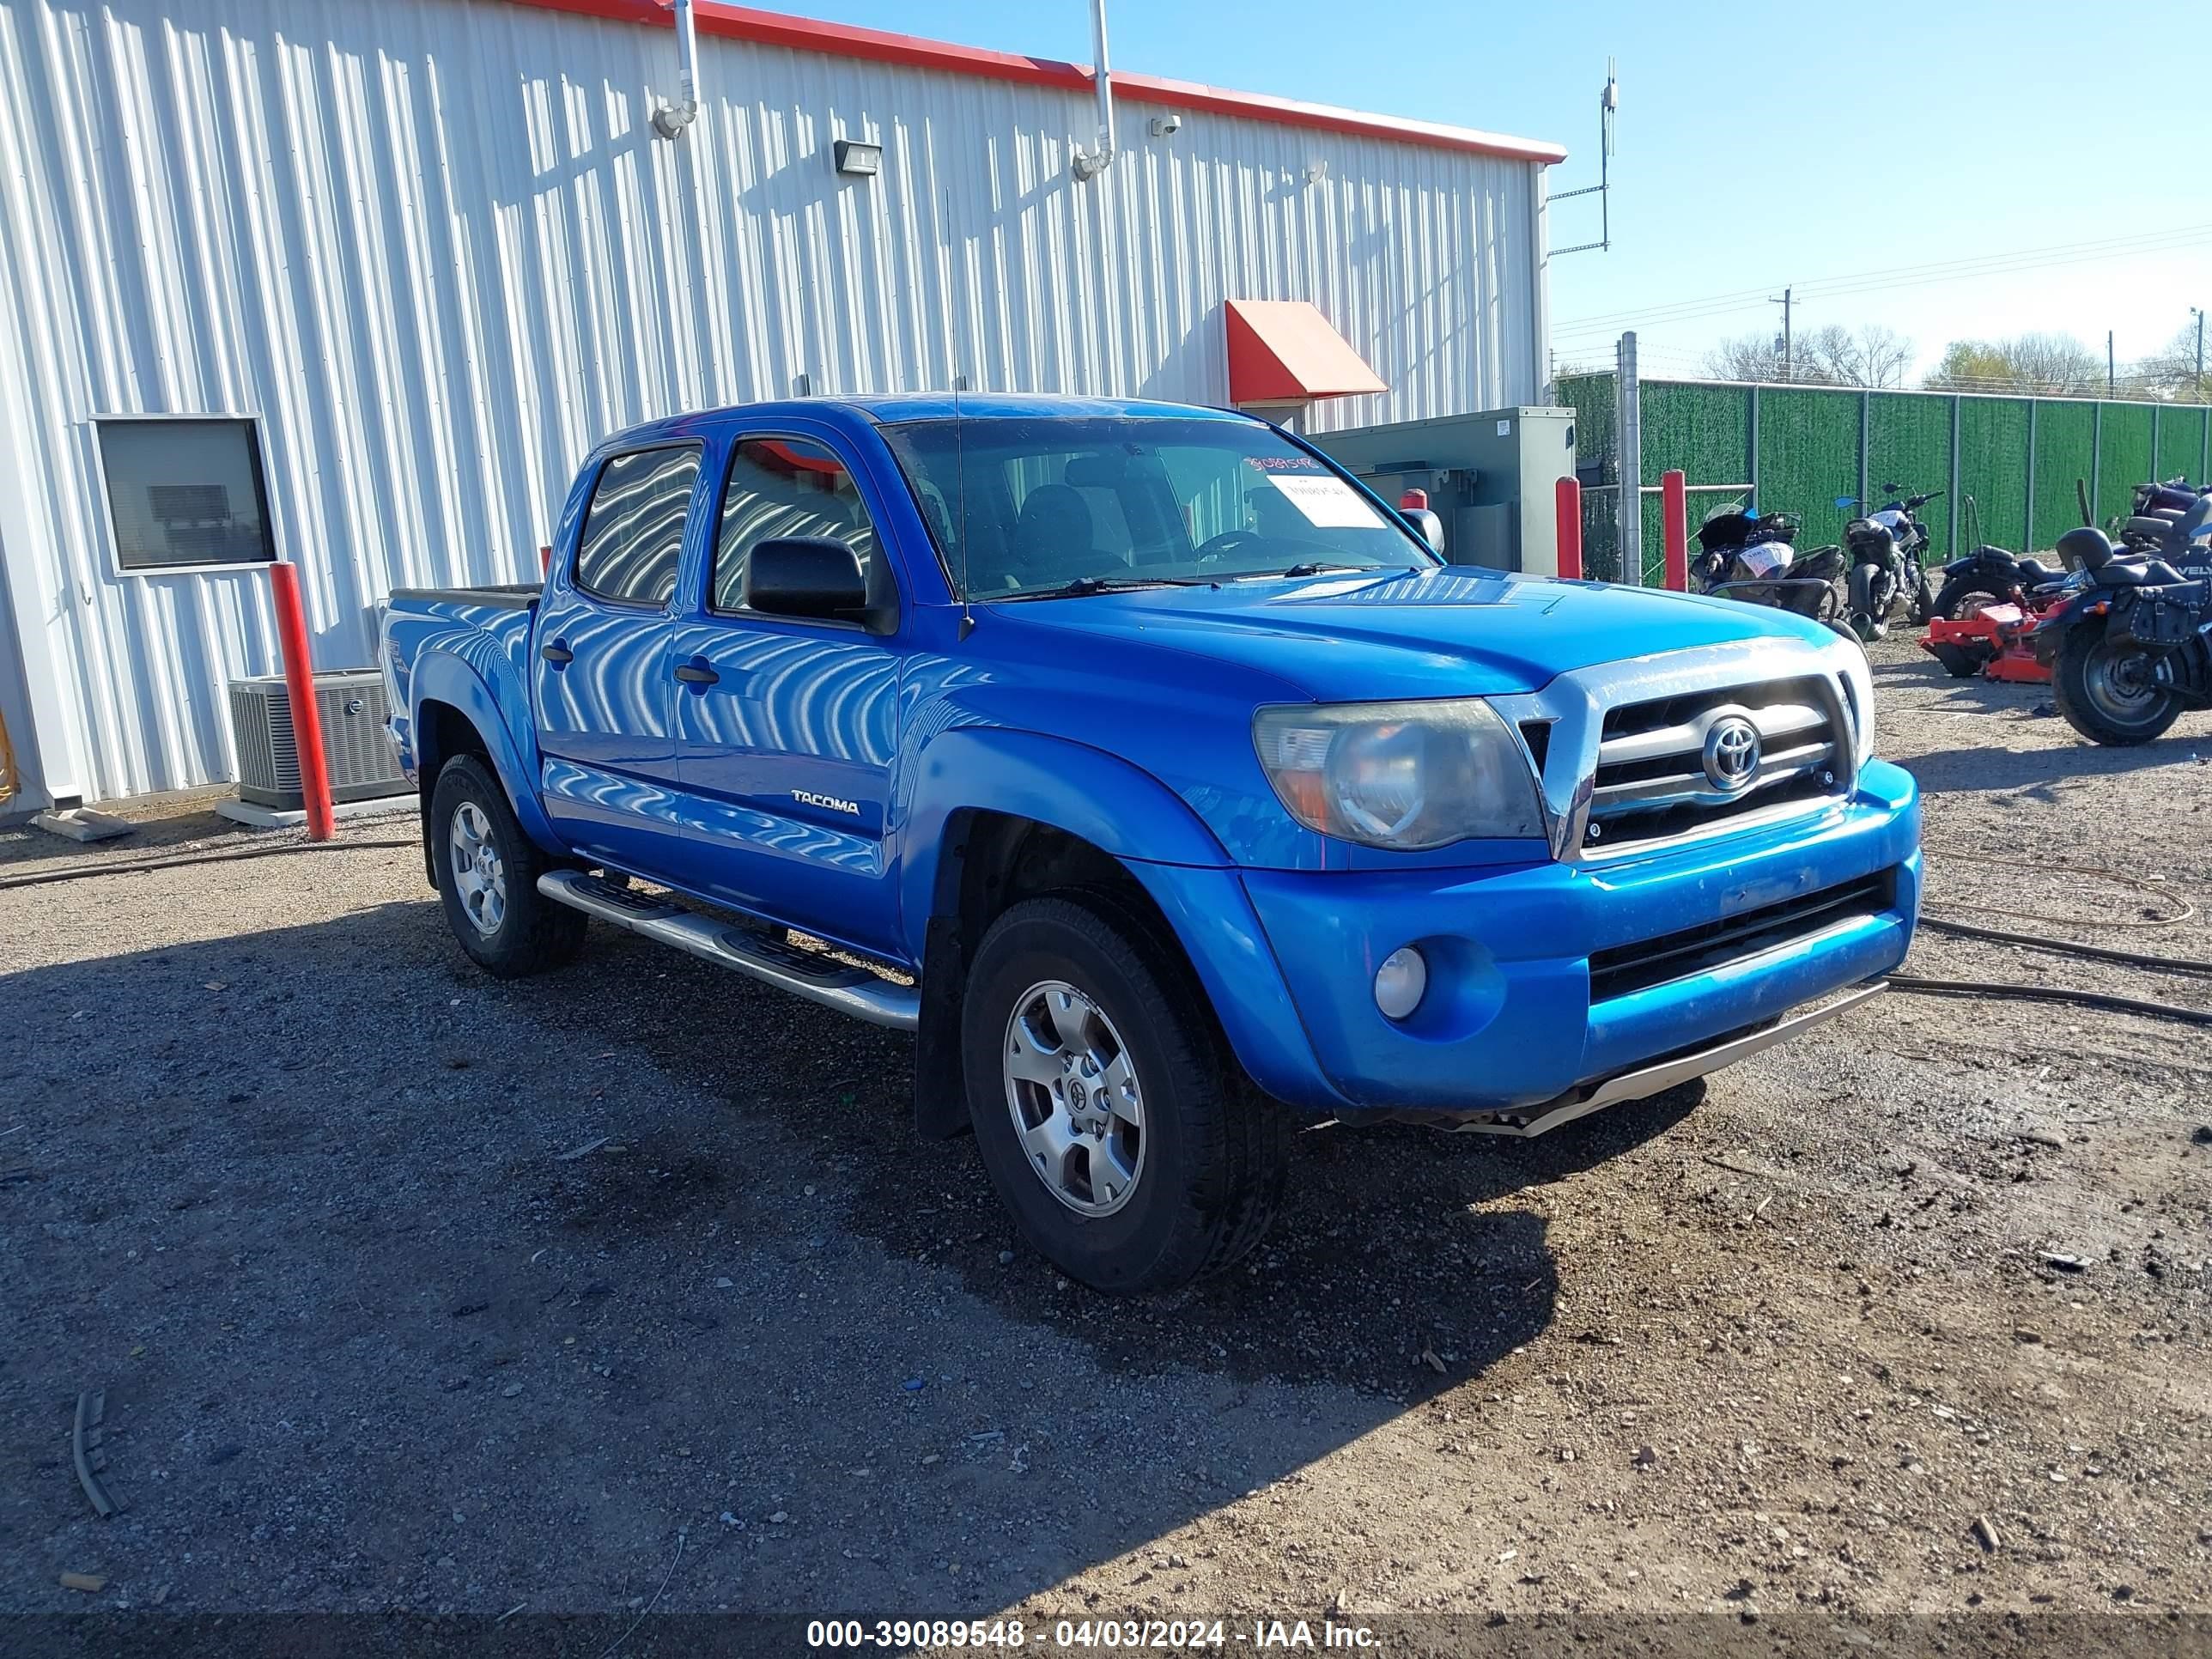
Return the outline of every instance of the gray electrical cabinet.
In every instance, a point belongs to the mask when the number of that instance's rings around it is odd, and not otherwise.
[[[1557,572],[1555,485],[1558,478],[1576,476],[1576,410],[1562,407],[1518,407],[1310,434],[1310,441],[1395,504],[1407,489],[1422,489],[1445,526],[1446,557],[1453,562],[1548,574]]]

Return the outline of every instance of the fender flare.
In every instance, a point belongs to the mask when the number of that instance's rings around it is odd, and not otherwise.
[[[941,907],[948,825],[958,811],[982,811],[1026,818],[1066,831],[1123,860],[1224,868],[1233,860],[1187,802],[1150,774],[1114,755],[1072,740],[1002,727],[975,726],[950,728],[936,736],[910,763],[910,791],[901,821],[901,930],[915,961],[921,960],[928,918]]]
[[[426,795],[447,756],[431,752],[421,713],[425,703],[440,702],[457,708],[477,732],[523,831],[547,852],[561,856],[565,850],[544,809],[534,784],[534,768],[526,761],[483,672],[464,654],[468,644],[441,641],[426,646],[415,662],[411,683],[413,732],[419,769]]]
[[[955,815],[965,811],[998,811],[1074,834],[1123,863],[1156,904],[1202,984],[1234,1053],[1261,1088],[1311,1109],[1336,1110],[1343,1104],[1322,1081],[1288,987],[1244,890],[1235,862],[1189,805],[1156,777],[1116,756],[1074,741],[1001,726],[951,727],[933,738],[913,763],[913,788],[901,818],[901,922],[915,960],[925,962],[923,1041],[917,1060],[916,1120],[926,1133],[949,1135],[966,1121],[963,1091],[957,1090],[957,1048],[929,1048],[933,984],[941,1019],[957,1019],[958,988],[943,976],[963,947],[951,911],[957,899],[956,863],[946,859]]]

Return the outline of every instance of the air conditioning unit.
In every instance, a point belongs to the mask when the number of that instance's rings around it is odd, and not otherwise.
[[[332,799],[343,802],[410,793],[412,787],[399,770],[398,756],[386,727],[387,707],[382,677],[376,670],[317,674],[313,679]],[[240,775],[237,795],[244,801],[282,811],[301,810],[304,802],[287,681],[280,675],[232,680],[228,691]]]

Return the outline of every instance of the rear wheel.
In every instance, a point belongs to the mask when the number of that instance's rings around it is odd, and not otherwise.
[[[1030,900],[1006,910],[984,935],[969,970],[962,1016],[964,1069],[973,1127],[991,1182],[1030,1244],[1066,1275],[1108,1292],[1165,1290],[1231,1266],[1260,1239],[1280,1200],[1288,1157],[1285,1113],[1244,1078],[1211,1018],[1203,993],[1169,940],[1110,894],[1088,892]]]
[[[1886,581],[1875,566],[1864,562],[1854,566],[1848,577],[1850,624],[1862,641],[1878,641],[1886,635],[1888,594]]]
[[[2105,617],[2079,622],[2065,635],[2054,670],[2054,696],[2060,713],[2078,732],[2102,745],[2132,746],[2154,740],[2172,725],[2180,711],[2180,700],[2172,690],[2150,680],[2151,657],[2139,647],[2118,645],[2110,639]]]
[[[2000,594],[1994,591],[1989,580],[1975,573],[1948,580],[1933,601],[1932,615],[1954,621],[1965,619],[1988,605],[2002,602]]]
[[[526,976],[563,965],[575,956],[584,938],[587,919],[580,912],[547,899],[537,890],[537,880],[553,863],[521,830],[501,785],[480,757],[463,753],[445,763],[433,792],[429,831],[438,889],[449,927],[465,951],[482,968],[503,979]]]

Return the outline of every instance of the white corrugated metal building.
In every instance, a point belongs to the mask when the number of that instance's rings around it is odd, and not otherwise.
[[[605,431],[676,410],[794,394],[969,386],[1231,402],[1224,310],[1231,301],[1310,301],[1388,389],[1314,407],[1315,429],[1545,401],[1544,167],[1563,152],[1535,143],[1115,72],[1121,151],[1095,180],[1071,170],[1098,128],[1087,69],[700,3],[701,110],[673,141],[651,118],[677,93],[678,37],[658,0],[0,0],[0,702],[26,785],[0,811],[215,783],[235,775],[224,684],[278,668],[265,558],[299,563],[319,669],[368,664],[373,604],[395,585],[532,580],[574,462]],[[837,139],[881,146],[878,175],[839,173]],[[232,416],[244,424],[125,425],[131,417]]]

